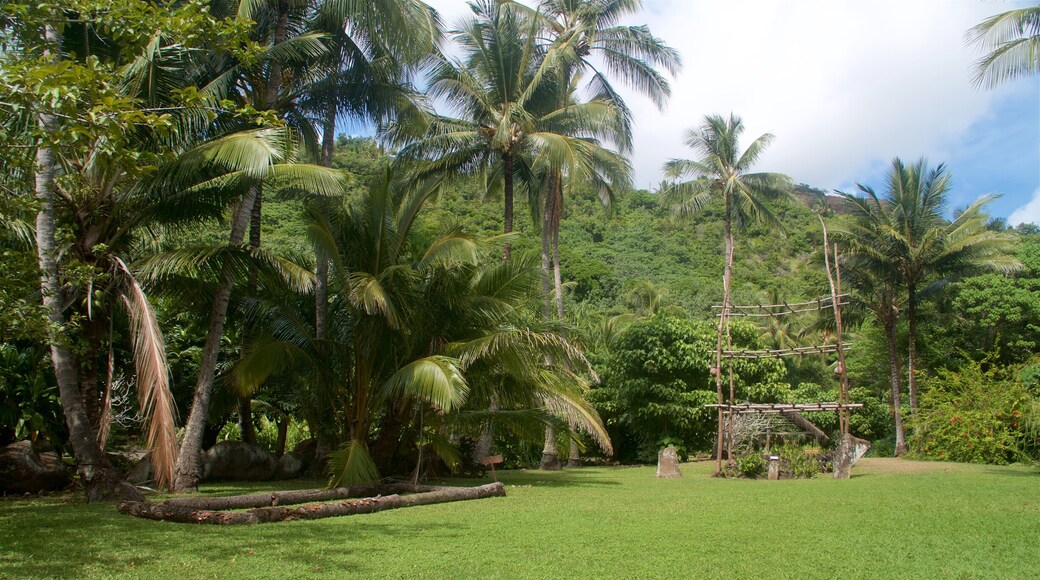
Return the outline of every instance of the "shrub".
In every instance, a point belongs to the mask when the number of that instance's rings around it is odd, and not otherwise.
[[[759,453],[752,453],[736,459],[737,469],[742,476],[749,478],[756,478],[764,471],[765,461]]]
[[[813,478],[825,468],[826,459],[821,448],[816,445],[799,446],[795,445],[783,445],[774,451],[780,458],[780,469],[782,477],[799,478]]]
[[[958,371],[940,370],[937,376],[924,382],[918,417],[908,423],[914,431],[909,443],[912,453],[920,458],[974,463],[1005,464],[1024,458],[1025,452],[1036,449],[1027,433],[1024,414],[1031,406],[1031,399],[1021,380],[1006,368],[996,367],[984,372],[979,363],[969,363]]]

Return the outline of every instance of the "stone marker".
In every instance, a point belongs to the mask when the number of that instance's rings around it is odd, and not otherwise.
[[[779,471],[780,464],[778,455],[770,455],[768,458],[768,480],[779,480]]]
[[[674,447],[670,445],[661,450],[658,457],[658,464],[656,476],[659,478],[674,478],[683,477],[679,466],[679,461],[677,453]]]
[[[851,474],[851,468],[866,452],[870,447],[870,442],[847,434],[843,437],[835,452],[833,462],[833,477],[836,479],[849,479]]]

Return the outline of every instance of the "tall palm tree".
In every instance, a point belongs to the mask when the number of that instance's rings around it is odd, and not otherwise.
[[[640,0],[545,0],[539,4],[536,16],[543,24],[548,40],[548,50],[557,66],[555,82],[558,106],[565,107],[574,97],[578,82],[586,75],[589,79],[584,89],[594,100],[609,103],[617,110],[612,123],[604,128],[603,137],[627,154],[631,148],[631,114],[624,100],[612,84],[610,76],[619,76],[662,108],[670,93],[670,86],[657,67],[675,75],[681,67],[681,58],[677,52],[652,35],[646,26],[623,26],[618,22],[627,15],[638,13],[643,6]],[[546,299],[553,295],[556,304],[555,315],[561,319],[565,316],[559,253],[559,230],[563,215],[565,183],[573,184],[557,171],[543,182],[542,259],[546,282]],[[553,433],[547,430],[542,468],[553,468],[557,465]],[[605,206],[612,205],[617,184],[600,180],[591,184],[596,187]],[[577,462],[576,451],[572,446],[570,463]],[[554,292],[547,292],[550,278]]]
[[[918,400],[916,373],[917,314],[922,292],[958,277],[988,270],[1011,271],[1020,265],[1010,254],[1012,239],[987,227],[988,217],[984,209],[995,197],[983,196],[949,221],[942,217],[948,202],[950,175],[943,163],[931,170],[923,159],[909,166],[897,158],[893,161],[887,177],[887,190],[882,200],[870,186],[858,185],[872,209],[878,229],[870,240],[874,250],[883,252],[897,278],[895,282],[905,288],[908,331],[908,386],[912,413],[916,413]],[[852,202],[859,208],[863,203]]]
[[[300,105],[321,129],[322,138],[320,162],[323,166],[332,167],[337,127],[353,123],[375,123],[380,129],[395,120],[403,126],[421,126],[424,120],[423,98],[411,85],[411,76],[435,52],[441,37],[440,23],[435,12],[419,0],[379,0],[372,2],[320,2],[309,24],[310,29],[326,35],[329,50],[300,88]],[[315,328],[319,344],[326,338],[328,303],[328,259],[319,253],[315,263]],[[322,432],[318,432],[319,456],[325,455],[330,443]]]
[[[844,285],[854,297],[847,313],[847,320],[863,319],[867,313],[873,316],[883,330],[889,369],[889,384],[891,411],[895,433],[894,455],[899,457],[907,451],[902,412],[902,374],[897,335],[901,303],[898,276],[887,256],[880,250],[883,208],[876,200],[857,198],[849,205],[853,223],[844,227],[837,224],[832,229],[843,241],[844,251],[840,258]]]
[[[990,88],[1027,75],[1040,73],[1040,5],[1011,10],[990,17],[968,31],[968,41],[991,51],[975,63],[974,69],[973,84]]]
[[[498,189],[500,177],[504,203],[503,230],[506,235],[513,231],[514,213],[514,192],[517,179],[530,195],[537,187],[533,164],[537,149],[552,149],[553,155],[545,157],[554,166],[561,165],[567,154],[567,141],[546,130],[541,117],[551,109],[543,104],[550,95],[549,83],[544,82],[552,72],[552,63],[546,61],[537,36],[539,23],[522,6],[503,0],[477,0],[469,3],[474,16],[449,33],[463,53],[459,62],[443,61],[435,70],[429,91],[432,96],[442,98],[455,108],[460,117],[434,116],[427,132],[419,139],[409,138],[407,125],[395,124],[390,134],[393,139],[409,144],[400,152],[400,159],[407,161],[422,160],[421,174],[447,173],[459,171],[484,174],[488,190]],[[504,251],[507,258],[510,254],[511,244],[507,242]]]
[[[718,354],[715,369],[718,403],[723,403],[721,350],[723,333],[728,334],[727,314],[730,307],[731,281],[734,247],[733,225],[744,226],[753,222],[761,222],[772,228],[783,231],[783,226],[768,207],[766,200],[784,195],[789,191],[791,181],[787,176],[775,173],[748,173],[774,137],[767,132],[756,139],[742,152],[739,148],[739,139],[745,129],[741,119],[732,114],[727,118],[717,115],[707,115],[700,128],[688,130],[685,143],[701,156],[695,160],[674,159],[666,163],[665,170],[668,177],[672,179],[694,178],[671,185],[666,195],[675,202],[673,212],[678,219],[686,219],[700,212],[715,198],[721,198],[724,204],[725,265],[723,279],[723,315],[719,322]],[[720,408],[717,459],[721,463],[722,449],[722,425]],[[730,400],[735,396],[731,383]]]

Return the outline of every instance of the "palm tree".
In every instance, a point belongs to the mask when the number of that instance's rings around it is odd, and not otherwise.
[[[930,170],[923,159],[912,165],[906,165],[898,158],[893,161],[887,177],[888,185],[885,197],[881,200],[871,187],[858,185],[876,215],[878,230],[870,241],[874,250],[883,252],[897,278],[896,282],[905,288],[908,331],[908,386],[912,413],[916,413],[918,400],[916,373],[917,312],[922,292],[942,285],[957,277],[989,270],[1011,271],[1020,265],[1010,255],[1012,241],[1006,235],[989,229],[985,206],[993,200],[994,196],[983,196],[949,221],[942,216],[948,201],[950,175],[944,164]],[[858,248],[863,242],[856,242]]]
[[[992,16],[968,31],[968,41],[990,51],[974,65],[973,85],[990,88],[1021,77],[1040,72],[1040,5],[1031,7],[1016,9]]]
[[[593,95],[592,100],[610,103],[616,110],[611,126],[604,128],[604,137],[619,147],[620,153],[629,153],[631,148],[631,114],[624,100],[611,82],[611,76],[618,76],[662,108],[670,95],[669,83],[657,68],[663,68],[673,76],[681,69],[681,58],[677,52],[652,35],[647,26],[625,26],[617,23],[626,16],[637,13],[643,6],[640,0],[546,0],[540,3],[536,17],[542,21],[549,38],[548,50],[557,64],[557,105],[564,108],[573,97],[577,81],[589,76],[585,90]],[[551,253],[557,316],[564,317],[558,245],[560,224],[562,216],[564,179],[558,175],[547,181],[543,226],[543,262],[547,261],[545,255]],[[595,183],[603,203],[609,207],[614,198],[615,184],[601,180]],[[596,57],[606,64],[606,71],[597,66]]]
[[[461,62],[443,61],[434,71],[429,93],[444,99],[460,113],[460,118],[434,116],[425,135],[418,139],[410,138],[407,125],[395,124],[390,134],[393,140],[408,143],[399,156],[402,161],[424,160],[419,175],[446,174],[459,171],[484,174],[488,191],[499,188],[499,176],[504,199],[503,232],[509,235],[513,230],[514,191],[517,180],[530,194],[537,190],[534,160],[542,149],[552,150],[541,160],[555,167],[561,166],[567,154],[567,141],[545,128],[542,117],[556,108],[544,106],[552,90],[545,78],[552,74],[552,63],[545,60],[537,39],[538,23],[522,6],[503,0],[477,0],[469,4],[474,16],[449,33],[462,52]],[[509,258],[512,245],[507,241],[503,254]]]
[[[902,416],[901,362],[899,355],[897,334],[901,301],[899,296],[898,277],[886,255],[878,251],[883,209],[876,199],[864,199],[856,197],[849,207],[854,221],[851,225],[834,227],[833,231],[844,240],[844,252],[841,256],[841,268],[845,288],[849,289],[853,297],[847,316],[847,320],[862,319],[867,312],[873,315],[883,331],[889,368],[889,383],[891,410],[895,432],[894,454],[898,457],[906,453],[907,448]]]
[[[250,353],[240,361],[236,374],[247,385],[258,385],[275,371],[299,373],[310,385],[326,392],[345,423],[339,428],[345,443],[332,462],[334,483],[369,481],[387,467],[402,434],[417,413],[425,421],[444,421],[437,416],[458,414],[458,425],[488,420],[487,401],[496,395],[505,407],[503,422],[518,414],[528,419],[537,414],[530,401],[546,399],[593,433],[606,437],[594,411],[584,402],[577,381],[561,380],[559,374],[540,365],[546,352],[579,366],[583,355],[552,331],[518,325],[537,275],[527,260],[517,259],[490,267],[480,265],[479,244],[454,230],[423,245],[412,232],[420,211],[437,189],[437,183],[406,184],[388,170],[374,180],[368,192],[355,202],[312,213],[310,231],[313,241],[330,260],[330,285],[333,289],[327,338],[319,342],[311,325],[284,301],[274,307],[268,334],[250,347]],[[378,425],[378,435],[372,440],[371,433]]]
[[[723,331],[728,335],[727,311],[730,307],[731,279],[734,250],[733,224],[741,226],[757,221],[782,231],[783,227],[766,204],[766,200],[786,194],[790,186],[790,178],[774,173],[747,173],[774,138],[771,134],[764,134],[756,139],[741,153],[738,140],[745,129],[741,119],[731,114],[728,119],[718,115],[706,116],[703,126],[687,131],[686,144],[701,155],[697,160],[674,159],[665,164],[666,175],[671,179],[694,178],[671,186],[665,195],[676,201],[673,211],[677,218],[686,219],[701,211],[715,198],[723,198],[724,208],[725,265],[723,279],[723,313],[719,324],[718,353],[715,369],[718,403],[723,404],[721,351]],[[721,470],[722,443],[722,423],[720,409],[717,457],[719,470]],[[730,396],[731,403],[734,395],[731,383]]]

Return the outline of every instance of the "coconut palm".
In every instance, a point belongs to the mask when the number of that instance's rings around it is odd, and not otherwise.
[[[841,256],[841,269],[843,280],[843,287],[848,289],[853,298],[847,312],[842,315],[849,321],[862,320],[871,314],[882,329],[885,339],[889,371],[889,386],[891,410],[895,433],[894,455],[899,456],[907,451],[902,412],[902,375],[897,333],[900,317],[901,300],[897,272],[886,255],[877,249],[881,248],[884,208],[876,198],[856,198],[848,205],[853,223],[844,227],[836,226],[832,229],[843,241],[844,250]]]
[[[619,76],[663,108],[671,89],[658,66],[675,75],[682,63],[678,53],[653,36],[646,26],[619,26],[619,19],[642,9],[639,0],[546,0],[539,4],[536,16],[543,24],[548,41],[547,50],[557,67],[555,84],[558,106],[563,107],[573,100],[578,81],[587,76],[585,91],[593,95],[593,100],[611,104],[617,111],[610,125],[602,128],[603,138],[615,145],[622,154],[631,150],[631,115],[626,103],[612,84],[610,76]],[[559,231],[563,213],[565,184],[574,184],[558,171],[543,180],[542,259],[546,282],[546,297],[555,296],[557,317],[565,317],[559,251]],[[616,184],[602,180],[594,183],[605,206],[612,205]],[[547,432],[542,468],[554,468],[557,464],[552,434]],[[571,449],[570,463],[577,462],[575,450]],[[550,278],[554,292],[548,292]]]
[[[887,191],[882,199],[870,186],[858,185],[873,213],[872,219],[877,229],[868,240],[873,252],[880,252],[889,262],[896,281],[906,292],[906,316],[908,327],[908,385],[912,414],[917,411],[916,360],[917,316],[921,295],[958,277],[989,270],[1011,271],[1020,265],[1010,255],[1012,241],[1006,235],[988,228],[988,215],[983,210],[995,197],[983,196],[957,215],[952,222],[942,216],[948,202],[950,174],[943,164],[929,170],[925,159],[908,166],[898,158],[893,161],[887,177]],[[845,198],[860,209],[865,204],[846,194]],[[855,247],[861,251],[865,241],[854,240]]]
[[[487,400],[496,395],[504,407],[500,419],[507,423],[517,416],[529,420],[545,414],[532,406],[531,400],[543,401],[595,434],[610,448],[596,414],[581,397],[580,381],[562,380],[560,372],[542,367],[542,358],[548,352],[581,368],[582,355],[551,329],[519,325],[518,315],[532,299],[530,289],[537,284],[537,273],[524,258],[489,267],[480,265],[479,244],[455,231],[422,244],[412,230],[420,211],[436,190],[436,182],[409,186],[388,170],[376,178],[368,192],[355,201],[311,213],[310,237],[330,261],[330,297],[327,339],[319,340],[307,319],[283,301],[273,307],[267,333],[239,363],[236,375],[246,387],[258,385],[274,372],[296,372],[310,385],[323,391],[344,423],[336,428],[345,444],[332,458],[333,483],[368,481],[378,476],[378,470],[388,468],[399,440],[417,414],[427,421],[463,426],[488,421]]]
[[[530,194],[537,190],[534,162],[537,150],[550,149],[554,152],[541,160],[556,166],[563,164],[568,152],[568,140],[547,130],[542,121],[543,114],[556,109],[544,105],[552,91],[545,79],[552,69],[537,41],[538,22],[521,6],[501,0],[480,0],[469,3],[474,16],[449,33],[463,53],[459,62],[443,61],[434,72],[429,91],[432,96],[445,99],[458,113],[459,117],[434,116],[425,135],[418,139],[409,139],[406,125],[394,124],[391,139],[407,143],[399,158],[407,161],[422,160],[421,174],[445,174],[459,171],[484,175],[488,190],[498,189],[500,177],[504,201],[503,230],[507,235],[513,231],[515,186],[517,179]],[[509,257],[511,246],[507,241],[504,254]]]
[[[421,126],[421,98],[408,83],[414,69],[435,51],[441,36],[439,19],[429,7],[418,1],[385,0],[359,3],[325,2],[320,4],[310,25],[312,29],[328,36],[330,49],[314,75],[301,89],[301,106],[319,122],[322,134],[321,165],[332,167],[336,129],[344,123],[371,122],[383,127],[395,118],[403,126]],[[327,280],[328,260],[318,255],[316,263],[316,327],[319,338],[324,338],[328,296]]]
[[[694,178],[670,186],[665,195],[675,201],[673,212],[678,219],[686,219],[700,212],[714,199],[721,198],[724,206],[725,265],[723,279],[723,316],[720,320],[718,353],[723,349],[722,337],[728,323],[725,315],[730,307],[731,279],[734,249],[733,224],[741,227],[754,222],[761,222],[772,228],[783,231],[783,227],[767,205],[767,200],[786,194],[790,186],[790,178],[774,173],[748,173],[774,137],[770,134],[764,134],[757,138],[742,152],[739,148],[739,139],[745,129],[741,119],[732,114],[727,118],[717,115],[706,116],[700,128],[688,130],[685,143],[701,156],[695,160],[674,159],[666,163],[665,170],[670,179]],[[715,372],[719,405],[723,403],[721,354],[716,361]],[[720,413],[717,457],[721,460],[722,430]],[[731,386],[730,401],[734,394]]]
[[[1040,72],[1040,5],[1031,7],[1015,9],[992,16],[968,31],[968,41],[989,51],[986,55],[976,62],[974,68],[973,84],[990,88],[1021,77]]]

